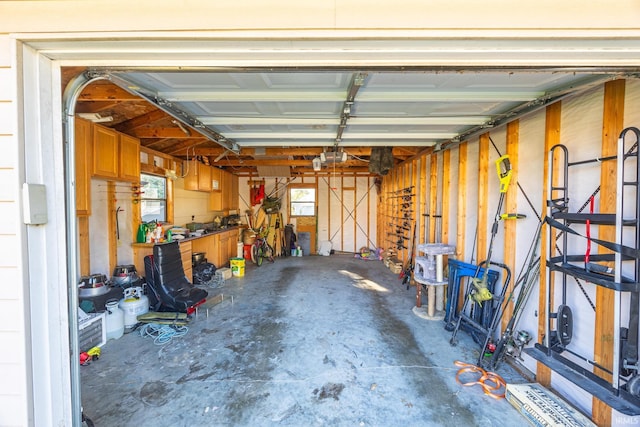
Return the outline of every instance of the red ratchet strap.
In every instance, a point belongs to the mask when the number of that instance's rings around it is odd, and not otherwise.
[[[587,221],[586,219],[586,229],[587,245],[585,255],[585,265],[589,265],[588,264],[590,260],[591,244],[590,222],[589,218]],[[589,200],[590,206],[590,214],[593,214],[594,210],[594,196],[592,195]]]
[[[456,375],[456,381],[463,386],[480,385],[483,389],[484,393],[495,399],[501,399],[505,397],[505,393],[506,383],[504,379],[497,374],[489,371],[486,371],[478,366],[458,361],[453,363],[460,368]],[[460,376],[467,373],[472,374],[478,374],[479,376],[476,381],[464,382],[460,381]]]

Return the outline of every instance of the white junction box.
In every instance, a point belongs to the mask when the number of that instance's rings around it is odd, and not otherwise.
[[[537,426],[580,427],[597,426],[592,421],[577,410],[538,383],[528,383],[526,384],[508,384],[506,388],[506,398],[532,425]]]
[[[79,345],[79,350],[82,352],[86,351],[96,346],[101,347],[106,343],[106,315],[103,311],[102,313],[97,313],[81,315],[79,319],[79,333],[78,337]]]

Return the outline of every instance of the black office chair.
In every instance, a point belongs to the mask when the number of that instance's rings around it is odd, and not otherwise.
[[[209,293],[205,290],[194,286],[184,272],[178,241],[155,245],[153,249],[153,255],[146,256],[144,260],[146,279],[150,291],[149,294],[150,304],[154,311],[160,311],[181,312],[189,314],[193,313],[196,307],[204,303]]]

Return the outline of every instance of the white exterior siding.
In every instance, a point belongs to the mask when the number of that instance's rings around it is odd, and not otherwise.
[[[26,298],[28,291],[22,278],[21,269],[20,216],[19,199],[18,195],[20,184],[18,165],[17,107],[16,96],[17,95],[14,41],[6,35],[0,35],[0,148],[3,154],[0,159],[0,219],[0,296],[0,379],[0,425],[25,425],[28,418],[29,397],[28,392],[29,364],[27,360],[28,334],[27,314],[25,312]]]

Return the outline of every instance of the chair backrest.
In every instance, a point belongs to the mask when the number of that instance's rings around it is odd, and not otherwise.
[[[154,245],[153,254],[145,257],[145,272],[147,276],[147,282],[150,286],[155,298],[151,302],[158,307],[158,311],[173,311],[190,313],[196,306],[205,302],[208,294],[206,290],[194,286],[185,275],[180,251],[177,241],[169,243]]]
[[[180,288],[184,287],[185,282],[190,283],[185,274],[178,242],[177,241],[168,243],[155,245],[153,249],[154,261],[154,281],[160,284],[165,285],[174,284]]]

